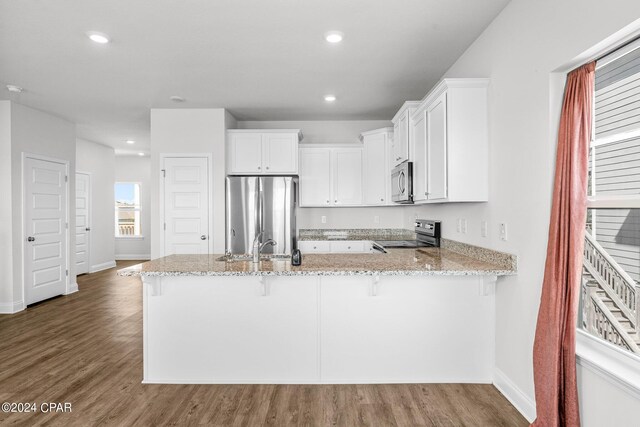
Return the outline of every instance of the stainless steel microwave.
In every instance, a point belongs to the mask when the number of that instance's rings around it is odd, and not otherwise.
[[[412,162],[406,161],[392,169],[391,180],[391,187],[392,201],[396,203],[410,204],[413,203],[413,191],[412,184],[413,166]]]

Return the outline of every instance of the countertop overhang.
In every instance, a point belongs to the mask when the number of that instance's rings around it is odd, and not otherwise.
[[[466,255],[443,248],[419,248],[417,249],[389,249],[387,254],[334,253],[330,254],[304,254],[302,266],[292,266],[289,259],[262,260],[257,264],[250,261],[229,261],[219,260],[223,255],[171,255],[117,271],[122,276],[168,277],[175,276],[360,276],[393,275],[416,276],[502,276],[516,274],[515,256],[513,263],[495,262]]]

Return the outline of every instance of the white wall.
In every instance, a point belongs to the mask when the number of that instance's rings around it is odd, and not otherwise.
[[[449,238],[517,254],[519,263],[517,276],[504,278],[498,281],[496,303],[496,367],[508,378],[511,397],[519,400],[521,409],[532,419],[534,391],[532,371],[532,347],[544,268],[555,156],[556,136],[564,75],[555,73],[580,55],[640,16],[640,2],[633,0],[603,2],[594,0],[545,0],[537,1],[513,0],[448,71],[445,77],[489,77],[491,81],[489,106],[490,128],[490,202],[486,204],[459,204],[409,208],[405,213],[405,224],[409,225],[415,215],[444,220],[443,236]],[[595,393],[600,384],[591,376],[583,376],[580,388],[583,394]],[[455,223],[457,218],[467,218],[468,234],[456,234]],[[508,224],[508,241],[498,240],[498,225],[501,221]],[[489,237],[483,238],[480,234],[481,220],[489,221]],[[590,422],[593,412],[583,410],[585,424],[596,425]]]
[[[75,159],[76,149],[74,124],[52,115],[11,102],[10,106],[11,134],[11,193],[2,193],[8,199],[4,201],[11,206],[12,214],[11,219],[12,227],[11,240],[4,241],[3,245],[11,245],[13,256],[13,274],[12,283],[3,283],[3,288],[7,288],[0,295],[9,296],[13,300],[5,301],[0,301],[0,304],[12,303],[18,309],[22,309],[23,299],[23,279],[22,258],[24,237],[22,227],[23,212],[22,203],[22,159],[23,153],[35,154],[60,159],[69,163],[69,176],[73,177],[75,173]],[[75,288],[75,234],[70,232],[69,241],[69,285],[67,292]],[[75,183],[73,179],[69,179],[69,207],[69,230],[73,230],[75,226],[75,196]],[[3,109],[6,118],[6,103]],[[9,293],[7,286],[12,288]],[[4,156],[6,148],[2,150]]]
[[[213,187],[211,193],[213,206],[212,219],[213,225],[211,235],[213,242],[213,252],[218,253],[224,253],[225,241],[225,141],[226,126],[234,126],[233,119],[224,109],[151,109],[151,255],[153,259],[161,255],[160,240],[161,227],[159,214],[160,174],[160,153],[204,153],[213,155]]]
[[[393,206],[392,207],[348,208],[298,208],[297,223],[298,228],[319,228],[323,229],[342,228],[403,228],[403,206]],[[381,120],[361,120],[357,121],[237,121],[237,128],[242,129],[301,129],[303,136],[302,144],[328,144],[332,145],[347,144],[360,144],[359,136],[361,132],[392,126],[391,121]],[[326,216],[326,223],[322,223],[322,216]],[[374,222],[377,216],[379,222]]]
[[[76,171],[85,172],[91,174],[90,217],[91,230],[90,235],[90,272],[98,271],[115,266],[114,207],[115,159],[114,148],[77,138],[76,147]]]
[[[142,157],[138,156],[116,156],[115,169],[115,182],[135,182],[140,183],[141,211],[141,226],[142,238],[115,238],[115,260],[144,260],[150,258],[151,248],[150,242],[151,230],[151,183],[150,179],[151,173],[151,159],[147,156]]]
[[[5,203],[0,204],[0,244],[0,284],[0,313],[13,312],[14,293],[13,282],[13,260],[12,235],[13,231],[12,222],[12,207],[10,201],[6,203],[7,200],[12,191],[11,170],[11,105],[9,101],[0,101],[0,193],[5,197]],[[18,301],[22,297],[17,297]]]

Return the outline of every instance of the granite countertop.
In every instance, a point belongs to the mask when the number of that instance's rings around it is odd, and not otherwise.
[[[302,266],[292,266],[289,259],[263,260],[257,265],[249,261],[224,261],[221,255],[174,255],[154,260],[117,271],[120,276],[285,276],[308,275],[338,276],[343,275],[402,275],[421,276],[444,275],[487,275],[498,276],[516,274],[516,264],[515,257],[505,259],[498,257],[489,259],[485,256],[470,256],[444,248],[430,248],[402,249],[389,249],[387,254],[354,253],[350,254],[339,253],[331,254],[304,254]]]
[[[413,230],[399,229],[301,229],[299,232],[298,241],[348,240],[367,240],[372,241],[383,240],[411,240],[415,239],[415,233]]]

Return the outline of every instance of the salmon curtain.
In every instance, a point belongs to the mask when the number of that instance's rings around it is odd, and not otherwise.
[[[544,276],[535,337],[533,357],[537,418],[531,426],[540,427],[580,426],[577,390],[575,344],[586,213],[589,145],[591,139],[595,74],[595,61],[570,72],[567,78],[558,136],[553,197]]]

